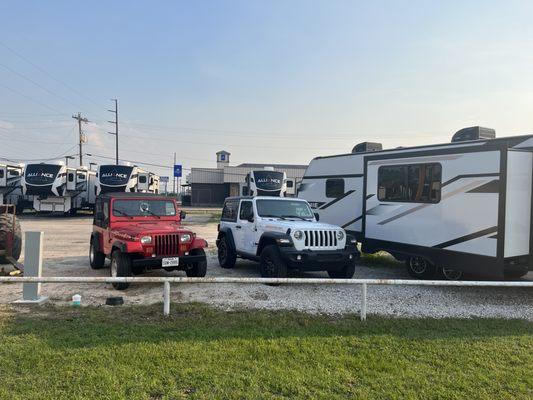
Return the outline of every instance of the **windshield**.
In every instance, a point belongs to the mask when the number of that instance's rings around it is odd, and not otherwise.
[[[151,216],[176,216],[176,211],[175,206],[173,201],[161,200],[134,199],[130,200],[115,200],[113,203],[113,216],[126,217]]]
[[[257,200],[256,204],[259,217],[269,217],[288,218],[292,217],[297,218],[313,218],[314,216],[307,202],[294,200],[295,201],[281,200]]]

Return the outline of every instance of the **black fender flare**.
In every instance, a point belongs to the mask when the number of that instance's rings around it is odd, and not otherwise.
[[[226,237],[231,250],[235,252],[236,251],[236,247],[233,235],[231,228],[227,227],[221,227],[218,233],[217,240],[217,245],[222,237]]]
[[[121,251],[123,253],[127,253],[127,248],[125,244],[123,242],[119,241],[114,241],[112,245],[112,249],[117,249]]]
[[[293,246],[293,242],[291,237],[288,233],[276,232],[264,232],[261,236],[258,243],[257,251],[256,255],[259,256],[263,250],[266,245],[271,244],[275,245],[280,246],[279,239],[285,239],[289,240],[289,243],[285,244],[284,247]]]

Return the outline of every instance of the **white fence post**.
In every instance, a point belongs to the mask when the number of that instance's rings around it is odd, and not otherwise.
[[[163,310],[164,316],[168,316],[170,313],[170,285],[169,281],[165,281],[164,284],[164,290],[163,294],[164,300],[164,308]]]
[[[361,321],[366,321],[367,307],[367,285],[366,283],[362,283],[362,297],[361,308],[360,317]]]
[[[43,251],[43,242],[44,232],[26,232],[25,235],[24,270],[24,276],[31,277],[42,277]],[[15,303],[22,304],[40,304],[46,301],[48,298],[40,295],[41,287],[41,283],[36,283],[23,283],[23,299],[15,302]]]

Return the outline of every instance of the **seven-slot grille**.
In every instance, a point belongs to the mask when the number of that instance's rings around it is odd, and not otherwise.
[[[155,254],[159,256],[164,256],[177,255],[179,250],[179,234],[161,234],[154,236],[155,242]]]
[[[335,230],[304,230],[305,240],[305,247],[312,249],[319,249],[336,248],[338,243],[336,232]]]

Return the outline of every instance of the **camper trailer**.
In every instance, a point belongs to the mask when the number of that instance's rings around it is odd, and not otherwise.
[[[18,165],[12,165],[0,164],[0,204],[16,204],[18,199],[17,198],[17,194],[21,194],[20,190],[22,177],[23,167]]]
[[[463,129],[455,134],[452,143],[386,150],[374,143],[364,143],[354,148],[352,153],[314,158],[308,167],[299,190],[299,197],[306,199],[319,215],[321,221],[340,225],[357,238],[365,252],[387,251],[399,260],[405,261],[409,274],[419,278],[431,278],[440,273],[449,279],[459,279],[463,272],[500,278],[524,276],[532,267],[532,226],[533,136],[495,138],[495,131],[486,128],[475,127]]]
[[[266,167],[262,170],[252,170],[246,175],[245,182],[242,186],[241,192],[243,196],[268,196],[285,197],[287,190],[287,180],[286,173],[281,171],[276,171],[271,167]]]
[[[28,164],[25,169],[22,182],[23,194],[33,196],[33,208],[39,212],[53,212],[74,213],[78,210],[85,209],[93,209],[95,202],[95,196],[96,174],[84,167],[75,168],[66,166],[61,163],[55,164]]]
[[[160,178],[155,174],[144,170],[136,166],[122,165],[99,165],[97,175],[96,194],[115,192],[128,192],[159,193]]]

